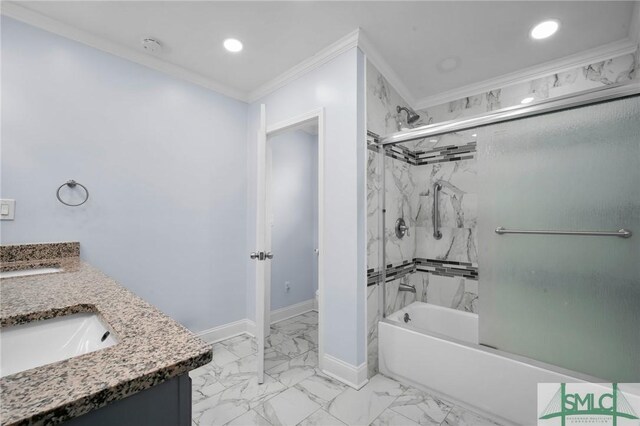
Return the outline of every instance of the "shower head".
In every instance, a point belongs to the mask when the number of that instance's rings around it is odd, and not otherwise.
[[[407,122],[408,124],[412,124],[416,122],[420,117],[421,116],[412,110],[406,107],[397,106],[397,113],[399,113],[404,110],[407,114]]]

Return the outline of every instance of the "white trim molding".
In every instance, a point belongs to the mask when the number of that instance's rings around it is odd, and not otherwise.
[[[315,298],[314,298],[299,303],[275,310],[271,311],[270,315],[271,323],[272,324],[303,314],[310,311],[314,310]]]
[[[324,307],[324,239],[325,232],[324,223],[324,214],[325,196],[324,192],[325,168],[325,137],[324,114],[324,108],[318,108],[273,124],[266,126],[266,133],[271,136],[278,133],[295,127],[311,120],[317,120],[318,128],[318,159],[318,176],[317,180],[318,184],[318,240],[317,244],[318,252],[318,303],[319,307],[318,312],[318,353],[320,368],[323,368],[324,342],[324,315],[323,311]],[[266,232],[270,236],[269,227]],[[257,296],[255,300],[259,301],[261,299]]]
[[[335,58],[341,54],[357,46],[358,44],[360,29],[356,29],[350,33],[308,58],[299,63],[280,75],[248,93],[248,101],[252,103],[297,79],[301,76],[321,66]]]
[[[193,83],[221,94],[244,102],[248,99],[244,92],[230,87],[196,72],[150,55],[142,51],[138,51],[127,46],[117,43],[64,23],[27,8],[13,1],[2,1],[0,8],[2,14],[30,25],[117,56],[188,82]]]
[[[195,334],[207,343],[215,343],[245,333],[253,334],[248,331],[255,329],[255,323],[247,319],[244,319],[205,330],[204,330]],[[251,328],[251,323],[254,326]]]
[[[213,343],[243,334],[248,334],[255,337],[255,322],[249,319],[244,319],[205,330],[194,334],[209,343]],[[270,315],[271,319],[271,324],[278,322],[315,310],[315,298],[286,307],[271,311]]]
[[[376,69],[380,72],[389,83],[408,104],[413,107],[416,103],[415,99],[410,91],[398,75],[374,46],[364,32],[360,31],[358,41],[358,47],[365,53],[367,60],[373,64]]]
[[[420,110],[479,94],[517,84],[524,83],[561,72],[632,53],[636,52],[639,44],[634,40],[627,38],[565,57],[561,59],[548,62],[494,78],[461,87],[417,100],[413,106],[415,110]]]
[[[365,362],[358,366],[354,366],[325,353],[322,360],[322,365],[321,369],[323,373],[357,390],[361,389],[368,382],[367,363]]]

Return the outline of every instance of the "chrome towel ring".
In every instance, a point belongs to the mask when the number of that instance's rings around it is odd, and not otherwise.
[[[89,196],[89,192],[87,188],[83,185],[79,183],[74,180],[69,180],[63,184],[58,187],[56,194],[57,199],[63,204],[67,206],[75,207],[84,204],[88,200]],[[61,199],[60,194],[60,190],[66,186],[72,188],[79,186],[85,191],[85,197],[83,201],[77,204],[71,204],[66,202]]]

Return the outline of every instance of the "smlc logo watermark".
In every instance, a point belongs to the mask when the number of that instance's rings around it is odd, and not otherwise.
[[[640,426],[640,391],[640,387],[630,385],[583,383],[539,383],[538,388],[538,425],[550,426],[581,425],[591,425]],[[625,393],[620,387],[627,387],[632,391]]]

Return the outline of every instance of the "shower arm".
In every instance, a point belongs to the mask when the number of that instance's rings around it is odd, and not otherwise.
[[[437,240],[441,239],[442,235],[439,229],[440,228],[439,205],[439,193],[443,186],[438,182],[436,182],[433,187],[433,209],[432,213],[433,233],[433,237]]]

